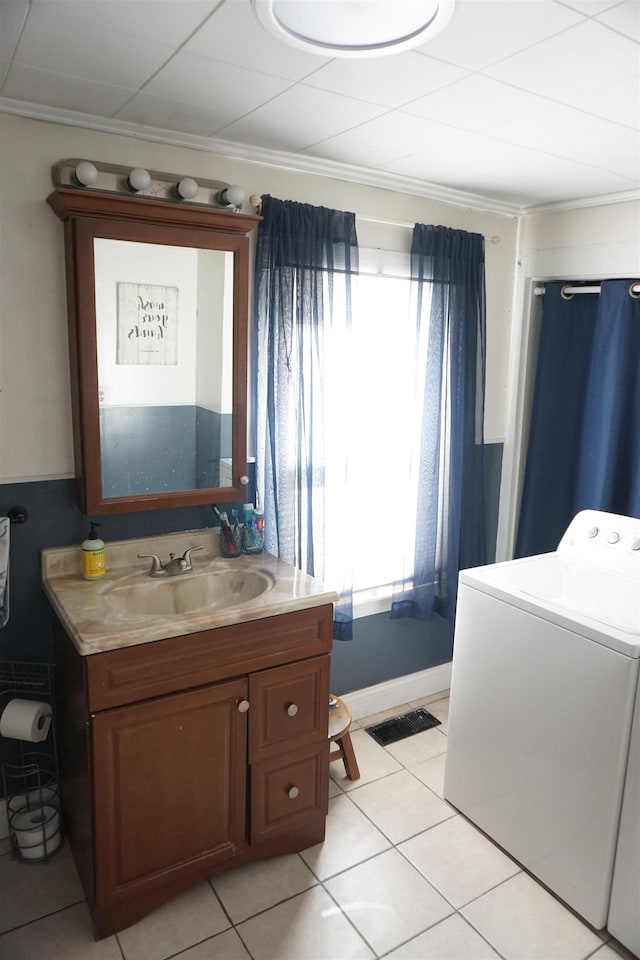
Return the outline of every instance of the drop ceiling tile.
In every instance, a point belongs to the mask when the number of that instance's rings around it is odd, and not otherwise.
[[[424,149],[432,148],[436,144],[444,140],[453,132],[452,128],[397,111],[384,114],[345,132],[354,143],[360,143],[368,147],[388,149],[390,145],[402,155],[412,154]]]
[[[549,98],[558,100],[595,90],[623,79],[633,77],[638,71],[638,48],[635,43],[590,20],[538,44],[485,70],[487,75]]]
[[[163,64],[173,51],[174,43],[155,40],[155,28],[149,29],[146,39],[132,31],[128,23],[129,5],[114,17],[114,6],[97,0],[86,4],[61,0],[33,3],[15,55],[18,64],[56,73],[62,70],[67,75],[103,83],[113,83],[114,77],[124,86],[135,89]]]
[[[380,112],[380,108],[346,97],[300,85],[296,85],[249,115],[224,129],[224,138],[274,149],[297,151],[364,123]]]
[[[335,59],[304,80],[305,84],[337,93],[348,91],[350,96],[387,107],[397,107],[430,92],[445,86],[467,75],[467,71],[412,51],[374,59]]]
[[[294,80],[301,79],[329,62],[329,58],[298,50],[279,41],[264,30],[253,14],[249,0],[235,0],[222,4],[194,36],[183,47],[187,52],[194,53],[222,62],[244,67],[249,66],[262,73]]]
[[[353,138],[350,132],[329,138],[299,152],[307,155],[359,166],[375,168],[403,156],[406,152],[392,146],[370,145]]]
[[[569,201],[587,197],[593,197],[626,192],[637,188],[639,183],[613,173],[609,173],[579,164],[572,164],[565,170],[557,165],[553,177],[536,178],[523,185],[530,202],[542,202]]]
[[[13,63],[3,89],[3,96],[28,101],[32,103],[56,107],[97,116],[110,116],[122,106],[132,95],[135,91],[126,88],[80,79]]]
[[[594,16],[610,8],[621,1],[619,0],[555,0],[567,6],[568,6],[589,17]]]
[[[636,130],[640,130],[640,73],[634,78],[614,84],[569,100],[572,106],[607,120],[627,126]]]
[[[510,85],[502,83],[481,75],[475,74],[419,99],[403,107],[403,112],[418,115],[434,121],[469,130],[487,130],[502,122],[540,108],[540,98]]]
[[[636,178],[640,169],[640,138],[637,131],[590,115],[578,110],[558,104],[550,104],[545,111],[509,121],[494,128],[491,132],[492,137],[511,143],[530,147],[553,156],[585,163],[627,177]]]
[[[270,100],[290,86],[290,81],[228,64],[221,63],[199,55],[184,52],[180,52],[160,70],[144,88],[144,92],[177,100],[213,110],[225,111],[236,119]]]
[[[625,0],[627,1],[610,8],[596,17],[598,21],[637,42],[640,42],[640,5],[637,0]]]
[[[28,8],[28,0],[4,0],[0,5],[0,59],[10,59],[12,55],[27,16]]]
[[[221,109],[212,108],[210,109],[198,104],[187,103],[151,94],[144,91],[137,94],[114,115],[117,119],[171,131],[178,131],[204,137],[210,136],[218,130],[235,119],[235,115]]]
[[[521,51],[583,20],[582,16],[576,11],[558,4],[546,4],[543,12],[539,0],[487,0],[483,3],[476,0],[460,0],[453,18],[445,29],[431,40],[417,49],[431,56],[470,70],[478,70]]]

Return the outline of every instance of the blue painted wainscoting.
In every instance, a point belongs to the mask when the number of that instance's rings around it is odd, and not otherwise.
[[[53,480],[0,485],[0,516],[13,505],[25,505],[29,512],[28,522],[11,526],[10,618],[6,627],[0,631],[0,660],[52,662],[51,614],[41,586],[40,553],[41,548],[78,544],[87,536],[89,522],[75,504],[75,480]],[[451,659],[453,644],[453,624],[437,616],[430,622],[391,619],[385,613],[355,620],[353,641],[335,642],[332,657],[332,690],[339,695],[445,663]],[[106,542],[123,539],[214,526],[214,518],[209,506],[131,513],[95,518],[101,523],[100,534]],[[487,486],[487,531],[492,557],[495,551],[502,454],[502,444],[490,444],[486,446]],[[255,464],[249,464],[248,500],[254,496]],[[7,759],[6,744],[0,738],[0,763]]]

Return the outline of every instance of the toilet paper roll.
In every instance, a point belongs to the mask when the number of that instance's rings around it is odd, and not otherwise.
[[[0,717],[0,736],[24,741],[37,742],[44,741],[48,735],[52,713],[50,704],[42,702],[15,698],[10,700]]]
[[[16,839],[22,859],[38,860],[48,856],[56,850],[61,842],[60,818],[57,810],[51,806],[45,805],[22,809],[11,818],[11,829]]]

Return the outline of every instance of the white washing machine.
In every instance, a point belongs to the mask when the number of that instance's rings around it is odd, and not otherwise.
[[[607,919],[640,659],[640,520],[586,510],[573,519],[556,552],[461,572],[456,617],[444,797],[595,928],[603,928]]]
[[[640,693],[636,700],[622,810],[614,870],[610,910],[607,926],[611,934],[635,954],[640,956]]]

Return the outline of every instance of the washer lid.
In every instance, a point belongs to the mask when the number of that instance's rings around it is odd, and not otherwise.
[[[640,657],[640,580],[580,559],[555,553],[550,553],[471,569],[460,573],[460,583],[469,585],[506,600],[545,618],[582,633],[603,644],[628,656]]]

